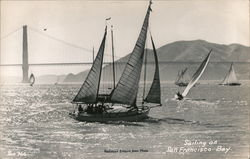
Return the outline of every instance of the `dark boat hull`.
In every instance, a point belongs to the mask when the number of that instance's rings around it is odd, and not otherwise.
[[[111,113],[93,114],[89,114],[85,112],[79,113],[70,113],[70,116],[75,119],[79,121],[90,122],[101,122],[118,121],[128,121],[132,122],[137,121],[141,121],[148,118],[148,114],[150,109],[148,108],[144,110],[134,111],[130,111],[118,113]]]
[[[175,83],[176,85],[180,87],[184,87],[188,85],[188,83]]]
[[[177,86],[181,87],[185,87],[189,84],[187,83],[175,83]],[[193,86],[195,87],[200,84],[198,83],[197,83]]]
[[[229,86],[240,86],[242,84],[240,83],[229,83],[227,84],[220,84],[218,85]]]

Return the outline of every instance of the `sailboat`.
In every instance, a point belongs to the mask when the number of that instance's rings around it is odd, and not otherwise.
[[[59,77],[57,77],[57,79],[55,83],[54,84],[54,85],[58,85],[59,79]]]
[[[236,86],[241,85],[241,82],[240,84],[237,78],[234,70],[233,64],[232,62],[229,70],[229,71],[220,85]]]
[[[29,80],[30,86],[33,86],[35,82],[35,77],[33,73],[31,73]]]
[[[189,80],[187,72],[186,74],[187,69],[186,67],[185,69],[178,71],[178,73],[175,83],[175,85],[177,85],[181,87],[187,86],[188,84],[188,80]]]
[[[182,94],[178,92],[175,96],[175,99],[180,100],[184,99],[189,92],[191,88],[195,85],[204,72],[207,66],[210,59],[211,54],[212,50],[212,48],[206,57],[200,65],[199,67],[192,77],[192,78],[185,89]]]
[[[91,122],[125,121],[140,121],[148,118],[148,114],[151,108],[151,105],[160,106],[161,104],[161,93],[160,86],[159,69],[157,55],[152,36],[151,35],[151,40],[153,47],[154,56],[155,62],[155,71],[153,81],[146,97],[142,99],[142,102],[138,105],[137,96],[139,89],[140,76],[142,69],[144,56],[145,44],[147,36],[149,18],[151,10],[151,6],[152,2],[150,1],[147,11],[139,36],[132,52],[127,63],[119,80],[116,85],[114,80],[114,87],[110,94],[99,94],[100,81],[101,77],[103,60],[103,56],[105,48],[105,44],[107,32],[107,25],[105,28],[105,32],[98,52],[91,68],[86,78],[79,91],[73,100],[72,103],[78,107],[78,112],[75,111],[69,114],[77,120]]]

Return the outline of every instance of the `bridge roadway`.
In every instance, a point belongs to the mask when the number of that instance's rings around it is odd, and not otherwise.
[[[66,65],[91,65],[94,63],[92,62],[80,62],[78,63],[31,63],[27,65],[32,66],[51,66],[55,65],[53,66]],[[0,68],[2,66],[22,66],[22,64],[0,64]],[[102,64],[109,64],[112,62],[105,62]]]
[[[32,66],[52,66],[69,65],[91,65],[94,63],[92,62],[75,62],[73,63],[31,63],[27,65]],[[175,64],[179,63],[180,65],[180,63],[185,64],[185,63],[188,64],[198,64],[201,62],[191,62],[175,61],[160,61],[159,64]],[[0,67],[13,66],[22,66],[22,64],[20,63],[18,64],[0,64]],[[223,64],[227,63],[229,64],[233,62],[225,61],[227,62],[209,62],[212,63],[225,63]],[[235,62],[233,63],[240,64],[249,64],[249,62]],[[125,64],[128,62],[115,62],[116,66],[118,64]],[[103,64],[110,64],[113,62],[103,62]],[[152,62],[148,61],[147,64],[154,64],[154,62]]]

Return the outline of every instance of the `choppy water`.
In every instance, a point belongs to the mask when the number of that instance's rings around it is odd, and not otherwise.
[[[163,106],[151,110],[149,115],[153,117],[144,122],[135,122],[131,123],[121,122],[111,123],[107,124],[78,122],[70,118],[68,114],[73,108],[70,102],[80,85],[36,85],[32,87],[25,85],[6,85],[0,87],[0,158],[88,158],[140,158],[151,159],[155,158],[186,159],[209,159],[213,158],[224,159],[245,159],[249,157],[249,115],[250,91],[249,86],[231,87],[226,87],[215,85],[200,85],[194,88],[188,96],[194,100],[188,100],[181,102],[177,102],[171,99],[178,88],[172,85],[167,85],[162,88],[163,93],[162,98]],[[201,142],[206,142],[204,147],[199,142],[191,146],[184,145],[186,140]],[[184,152],[183,148],[199,148],[194,152]],[[220,151],[219,146],[230,148],[227,153]],[[202,147],[210,150],[210,152],[200,152]],[[137,150],[140,152],[119,152],[120,150],[127,151]],[[111,153],[103,152],[106,150],[119,151]],[[176,152],[171,152],[171,148],[177,148]],[[139,151],[143,148],[143,152]]]

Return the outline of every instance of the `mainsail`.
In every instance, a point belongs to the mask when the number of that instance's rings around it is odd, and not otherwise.
[[[30,86],[34,86],[33,85],[35,82],[35,77],[33,73],[32,72],[29,79],[30,85]]]
[[[145,43],[147,34],[148,24],[150,14],[151,10],[151,6],[152,2],[150,0],[150,2],[143,24],[142,28],[134,48],[127,63],[123,72],[115,88],[111,94],[111,102],[124,104],[133,105],[135,100],[136,99],[139,86],[139,83],[142,66],[144,54]]]
[[[233,64],[232,62],[228,73],[224,79],[222,83],[222,85],[225,85],[233,83],[239,83],[234,70]]]
[[[203,73],[205,69],[206,68],[209,61],[212,50],[213,49],[211,49],[207,56],[203,61],[196,72],[194,74],[192,77],[192,79],[190,81],[182,94],[183,98],[184,97],[188,94],[189,91],[195,84],[199,79]]]
[[[73,100],[74,103],[86,103],[90,104],[92,103],[96,103],[97,100],[100,83],[101,74],[102,70],[103,57],[105,46],[106,36],[107,32],[107,28],[106,26],[104,36],[102,41],[98,52],[91,68],[85,80],[78,93]]]
[[[153,48],[154,57],[155,61],[155,72],[152,84],[151,85],[150,89],[148,94],[144,100],[146,102],[150,103],[154,103],[161,104],[161,91],[160,84],[159,67],[157,53],[155,47],[152,36],[151,35],[151,40]]]

